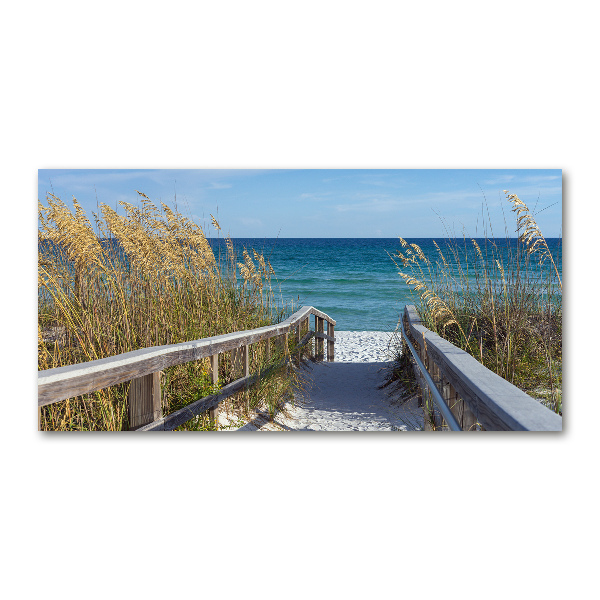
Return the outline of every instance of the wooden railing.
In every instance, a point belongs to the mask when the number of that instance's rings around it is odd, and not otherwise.
[[[312,307],[304,307],[279,324],[177,344],[147,348],[93,361],[38,372],[38,407],[94,392],[110,386],[131,381],[128,398],[128,409],[130,429],[141,431],[154,430],[172,430],[201,413],[208,410],[212,419],[216,420],[219,403],[224,399],[254,383],[262,373],[249,374],[249,346],[267,339],[267,354],[270,355],[270,338],[277,338],[277,343],[288,352],[288,336],[295,331],[298,350],[315,337],[314,351],[316,360],[324,360],[324,341],[327,340],[327,360],[334,361],[334,320],[324,313]],[[231,352],[234,372],[242,370],[243,376],[223,387],[218,393],[201,399],[169,415],[162,417],[160,374],[164,368],[205,358],[210,358],[212,383],[217,383],[219,356],[226,352]],[[310,330],[310,315],[315,317],[315,328]],[[323,330],[325,320],[328,325],[326,335]]]
[[[549,409],[510,383],[488,369],[473,357],[423,326],[420,318],[414,306],[410,305],[405,307],[404,316],[404,328],[428,373],[462,430],[475,430],[479,428],[490,430],[562,431],[562,417]],[[423,377],[415,365],[415,372],[424,397],[428,397]],[[441,425],[441,420],[434,409],[434,421],[439,420],[435,425]]]

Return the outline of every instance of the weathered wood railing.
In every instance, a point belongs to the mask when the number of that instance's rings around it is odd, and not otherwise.
[[[236,392],[248,387],[260,377],[261,373],[249,374],[249,346],[267,339],[267,355],[270,355],[270,340],[274,337],[287,354],[289,333],[295,331],[298,350],[315,337],[315,356],[317,360],[324,360],[324,340],[327,340],[327,360],[334,361],[334,320],[324,313],[312,307],[304,307],[279,324],[177,344],[147,348],[93,361],[38,372],[38,407],[86,394],[114,385],[131,381],[128,399],[128,410],[130,429],[140,430],[172,430],[205,411],[210,411],[211,419],[216,419],[219,403]],[[218,393],[201,399],[167,416],[162,416],[160,376],[161,371],[168,367],[205,358],[210,358],[212,383],[217,383],[219,358],[224,352],[231,352],[235,373],[243,372],[243,376],[223,387]],[[315,327],[310,331],[310,315],[314,315]],[[328,323],[327,334],[324,333],[324,321]],[[300,361],[299,350],[295,360]]]
[[[423,326],[422,322],[414,306],[410,305],[405,307],[404,316],[404,328],[427,371],[433,380],[445,403],[452,413],[462,430],[475,430],[477,425],[488,430],[562,431],[562,417],[541,404],[521,390],[488,369],[473,357]],[[426,397],[424,381],[419,369],[415,366],[417,379]]]

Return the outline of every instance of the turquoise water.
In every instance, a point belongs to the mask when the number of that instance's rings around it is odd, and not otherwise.
[[[320,238],[246,239],[238,238],[233,240],[235,249],[241,254],[242,248],[255,249],[269,259],[276,273],[272,281],[274,289],[283,301],[294,301],[295,307],[311,305],[328,314],[337,322],[336,329],[354,331],[391,331],[395,329],[400,314],[406,304],[415,303],[415,297],[398,274],[398,269],[389,256],[402,250],[399,240],[395,238],[375,239]],[[406,239],[410,243],[417,243],[433,263],[440,258],[432,239]],[[504,257],[504,264],[508,263],[510,251],[515,252],[517,240],[496,240],[497,251]],[[562,259],[562,239],[548,239],[548,244],[561,271]],[[446,248],[447,240],[435,239],[450,263],[452,256]],[[224,241],[211,239],[216,254],[220,250],[225,253]],[[474,265],[475,251],[470,241],[466,247]],[[485,240],[477,239],[479,244],[485,257]],[[488,269],[493,260],[488,250]],[[458,246],[466,246],[461,238]],[[469,277],[474,279],[475,274],[471,272]]]
[[[398,268],[390,257],[403,250],[398,238],[372,239],[333,238],[329,239],[315,238],[260,239],[239,238],[232,240],[240,262],[244,247],[252,254],[251,249],[264,254],[274,268],[276,274],[272,279],[273,288],[281,303],[294,303],[294,309],[311,304],[337,321],[337,331],[393,331],[406,304],[418,304],[418,299],[398,274]],[[470,265],[476,265],[480,273],[484,267],[495,274],[501,289],[500,273],[496,266],[490,244],[486,250],[485,239],[477,239],[485,261],[478,260],[473,243],[460,239],[449,241],[459,246],[461,253],[468,252]],[[441,259],[434,242],[439,245],[452,269],[457,270],[448,247],[449,239],[406,239],[406,242],[418,244],[432,264]],[[517,240],[497,240],[495,254],[501,256],[503,265],[507,265],[515,255]],[[562,276],[562,239],[546,239]],[[223,239],[209,239],[216,256],[226,257],[226,247]],[[553,273],[553,269],[547,260],[543,277]],[[468,280],[474,283],[477,273],[471,269]],[[116,251],[122,252],[116,243]]]

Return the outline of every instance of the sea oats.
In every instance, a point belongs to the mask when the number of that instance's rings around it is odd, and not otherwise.
[[[420,247],[415,243],[411,244],[411,246],[415,251],[417,256],[428,265],[429,261],[425,255]]]
[[[546,241],[534,218],[526,204],[515,194],[511,194],[508,190],[503,190],[507,198],[513,205],[512,212],[517,213],[517,231],[520,235],[519,238],[525,245],[530,255],[536,252],[540,255],[542,261],[549,259],[553,265],[558,281],[559,285],[562,291],[562,281],[553,257],[550,251]]]
[[[120,202],[118,211],[102,203],[93,215],[93,227],[75,197],[72,211],[56,196],[48,195],[46,203],[39,203],[38,264],[38,324],[42,335],[38,335],[38,368],[45,369],[107,357],[142,348],[187,341],[262,326],[281,316],[271,292],[265,295],[263,277],[274,271],[261,254],[252,249],[256,264],[247,250],[239,266],[243,279],[243,291],[235,271],[222,271],[202,227],[162,203],[159,208],[142,192],[137,191],[141,203]],[[118,385],[96,392],[88,398],[75,399],[42,408],[42,429],[121,429],[127,426],[127,385]],[[170,368],[163,398],[164,410],[174,410],[174,388],[197,393],[198,378],[207,376],[195,363]],[[44,340],[44,328],[64,328],[64,343],[48,345]],[[233,242],[226,236],[227,256],[234,257]]]
[[[510,240],[508,232],[505,244],[485,237],[485,245],[463,234],[462,244],[448,240],[452,261],[434,239],[432,243],[438,258],[434,269],[422,269],[421,248],[400,238],[402,251],[396,255],[406,268],[399,268],[400,276],[419,298],[419,313],[426,326],[468,352],[487,367],[528,393],[538,394],[531,382],[546,381],[545,387],[561,386],[562,348],[561,344],[562,318],[562,285],[558,264],[527,205],[516,194],[506,193],[517,223],[518,241]],[[546,405],[558,412],[562,410],[562,396],[554,388]],[[420,262],[412,261],[416,254]],[[547,331],[542,335],[537,329]]]
[[[258,254],[257,256],[257,260],[260,266],[261,272],[266,276],[268,275],[268,271],[263,254]]]
[[[219,231],[221,230],[221,228],[218,222],[215,217],[211,214],[211,218],[213,226],[213,227]]]
[[[483,263],[485,262],[480,248],[476,240],[475,239],[471,239],[472,242],[475,248],[478,255],[482,262]]]
[[[244,261],[249,273],[254,276],[255,270],[255,266],[246,249],[244,247],[243,252]]]
[[[439,247],[437,243],[433,239],[433,243],[436,248],[437,249],[440,256],[444,265],[447,269],[449,269],[449,265],[442,251]]]
[[[449,306],[435,293],[433,289],[429,288],[425,282],[418,279],[411,275],[401,272],[398,273],[404,280],[406,284],[412,287],[414,291],[419,293],[422,302],[428,309],[435,323],[440,325],[444,329],[453,324],[457,325],[463,336],[465,335],[461,327]]]

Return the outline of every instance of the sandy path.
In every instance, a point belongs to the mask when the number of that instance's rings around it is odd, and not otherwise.
[[[277,417],[274,423],[267,423],[265,419],[260,417],[242,427],[237,431],[276,430],[299,431],[401,431],[421,429],[423,425],[422,413],[414,401],[401,405],[385,390],[377,389],[384,381],[383,369],[391,357],[388,348],[390,334],[383,332],[336,332],[336,361],[331,363],[318,363],[313,365],[310,375],[311,382],[302,396],[297,397],[298,406],[288,406],[290,417]]]

